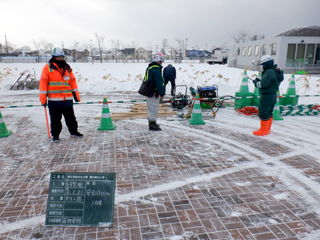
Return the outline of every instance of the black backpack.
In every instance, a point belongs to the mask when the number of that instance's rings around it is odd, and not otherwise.
[[[276,68],[275,71],[277,77],[279,82],[282,82],[284,79],[284,72],[278,68]]]

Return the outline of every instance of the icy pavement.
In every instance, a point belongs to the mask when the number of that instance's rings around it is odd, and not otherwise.
[[[92,117],[101,116],[101,105],[83,105],[75,105],[75,111],[79,126],[79,131],[86,135],[84,139],[71,138],[64,124],[60,143],[53,143],[47,136],[44,112],[42,107],[0,109],[8,129],[14,131],[8,138],[0,138],[0,239],[172,239],[291,239],[320,239],[320,116],[306,116],[284,117],[284,121],[274,121],[270,136],[260,137],[255,136],[251,133],[259,127],[259,117],[239,115],[231,108],[220,109],[215,119],[205,119],[206,124],[201,126],[192,126],[186,121],[170,121],[159,119],[163,132],[149,132],[146,119],[115,121],[116,129],[112,131],[97,131],[100,121]],[[114,215],[114,224],[113,228],[95,227],[62,227],[44,226],[50,174],[52,172],[113,172],[117,173]],[[14,105],[39,104],[32,94],[27,93],[19,96],[7,96],[0,104],[5,106]],[[109,104],[111,112],[124,111],[130,106],[126,103],[121,104]],[[102,101],[102,95],[82,95],[82,101]],[[108,100],[115,101],[124,96],[119,93],[108,94]],[[139,98],[135,93],[126,93],[127,99],[135,99]]]

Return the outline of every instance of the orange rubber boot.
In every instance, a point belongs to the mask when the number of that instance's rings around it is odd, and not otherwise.
[[[268,132],[270,133],[271,132],[271,128],[273,120],[273,118],[270,118],[268,122],[269,122],[269,127]]]
[[[261,120],[260,123],[261,125],[259,130],[253,132],[254,135],[261,136],[268,135],[269,133],[269,121],[271,120]]]

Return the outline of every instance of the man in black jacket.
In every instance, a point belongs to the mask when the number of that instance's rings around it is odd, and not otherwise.
[[[166,89],[166,86],[170,80],[171,84],[171,94],[173,97],[174,93],[174,90],[176,85],[175,83],[176,75],[176,71],[175,67],[173,67],[170,63],[168,66],[164,68],[163,75],[165,82],[164,89]]]

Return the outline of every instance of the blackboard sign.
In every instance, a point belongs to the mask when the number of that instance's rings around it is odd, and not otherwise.
[[[114,200],[116,173],[74,173],[54,172],[51,173],[46,216],[46,225],[80,226],[88,226],[113,227]]]

